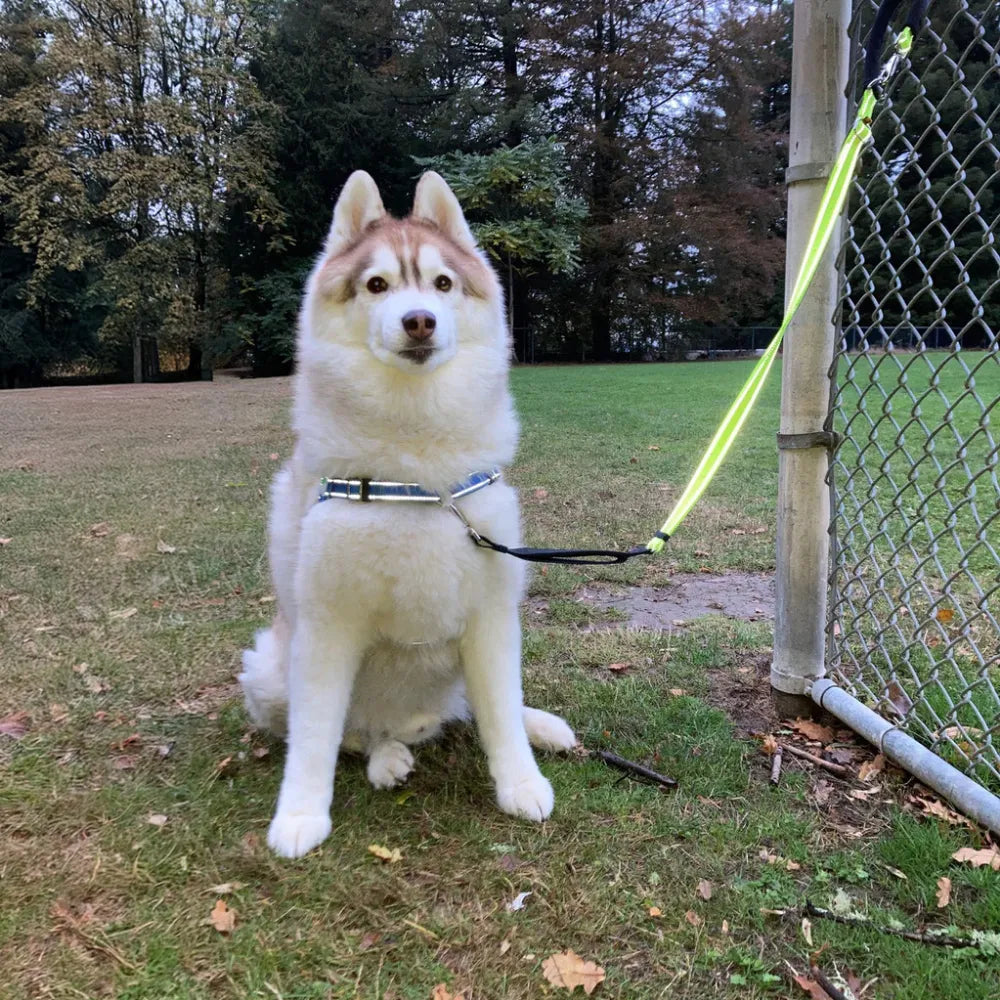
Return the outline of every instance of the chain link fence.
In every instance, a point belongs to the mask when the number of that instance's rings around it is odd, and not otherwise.
[[[891,83],[874,120],[874,140],[855,183],[844,229],[839,345],[833,366],[829,427],[842,436],[831,465],[832,541],[828,633],[830,674],[839,684],[956,766],[996,791],[1000,786],[1000,420],[1000,56],[1000,0],[935,0],[909,59]],[[858,51],[874,16],[875,3],[855,2],[851,33]],[[860,90],[860,62],[856,62],[851,94]]]

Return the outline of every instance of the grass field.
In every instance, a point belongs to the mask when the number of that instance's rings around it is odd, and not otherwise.
[[[545,982],[546,957],[569,948],[607,970],[594,996],[625,999],[806,997],[789,970],[806,971],[812,951],[831,979],[866,983],[858,998],[988,1000],[996,995],[994,940],[957,952],[814,918],[807,942],[798,911],[805,901],[846,906],[882,924],[992,931],[1000,924],[1000,873],[950,861],[957,847],[982,845],[979,833],[902,811],[902,776],[889,772],[862,786],[788,760],[778,788],[767,783],[768,761],[744,728],[773,728],[767,700],[768,625],[715,618],[663,632],[630,630],[572,596],[585,579],[654,584],[684,570],[765,570],[772,566],[777,380],[772,382],[727,467],[659,562],[587,573],[555,568],[534,577],[535,611],[526,616],[525,683],[530,702],[566,715],[588,748],[603,747],[677,777],[680,788],[668,794],[625,780],[586,755],[542,761],[556,789],[556,812],[541,828],[505,817],[493,808],[484,762],[473,735],[461,730],[419,753],[417,770],[404,792],[372,791],[356,759],[339,768],[332,836],[320,850],[295,863],[278,860],[263,845],[284,759],[281,745],[250,729],[233,683],[240,651],[273,610],[263,553],[265,490],[278,459],[288,454],[288,381],[210,383],[0,393],[0,670],[0,718],[15,735],[0,735],[0,992],[8,998],[235,998],[430,1000],[437,984],[470,1000],[569,996]],[[521,489],[530,543],[617,546],[643,542],[662,520],[748,368],[735,364],[533,369],[514,373],[524,441],[512,478]],[[236,912],[235,929],[224,935],[207,921],[220,897]],[[402,851],[399,863],[381,864],[366,850],[373,842]],[[937,909],[938,879],[951,878],[952,902]],[[507,903],[530,890],[523,909],[510,913]]]

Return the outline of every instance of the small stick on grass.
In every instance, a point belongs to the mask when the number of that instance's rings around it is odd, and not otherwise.
[[[597,750],[592,753],[610,766],[653,782],[664,788],[673,788],[678,786],[677,781],[656,772],[639,764],[604,750]]]
[[[809,761],[828,770],[837,775],[845,778],[849,778],[853,777],[853,773],[850,768],[826,760],[790,744],[783,746],[783,750],[796,756]]]
[[[807,900],[804,909],[806,915],[825,919],[846,925],[864,927],[878,932],[929,945],[960,948],[966,947],[978,948],[978,944],[973,937],[959,937],[936,933],[932,931],[916,932],[884,926],[876,924],[864,917],[856,916],[847,916],[836,914],[829,910],[816,906]]]
[[[829,996],[833,1000],[846,1000],[845,994],[830,981],[816,965],[811,965],[810,970],[811,974],[815,980]]]
[[[770,785],[775,786],[779,783],[783,756],[783,748],[779,745],[775,751],[772,758],[772,763],[770,775]]]

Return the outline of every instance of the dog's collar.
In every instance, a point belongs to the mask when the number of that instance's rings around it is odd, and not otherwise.
[[[451,487],[448,498],[427,490],[419,484],[365,479],[322,479],[318,502],[338,498],[362,502],[377,501],[405,501],[423,503],[451,503],[478,491],[497,481],[502,474],[498,467],[488,471],[473,473]]]

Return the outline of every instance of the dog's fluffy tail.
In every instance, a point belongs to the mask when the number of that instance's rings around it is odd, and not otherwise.
[[[242,658],[243,670],[238,679],[243,689],[247,711],[256,725],[269,730],[276,735],[284,737],[287,731],[287,680],[288,646],[287,629],[279,618],[272,628],[260,630],[256,633],[254,647],[244,651]]]

